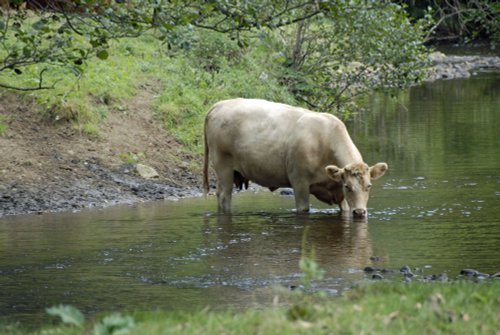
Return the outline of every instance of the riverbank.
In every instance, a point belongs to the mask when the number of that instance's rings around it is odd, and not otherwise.
[[[154,86],[143,85],[136,96],[123,111],[109,114],[103,123],[99,136],[91,136],[78,132],[70,122],[50,124],[42,119],[32,101],[20,101],[16,94],[3,93],[0,113],[8,127],[0,138],[0,183],[0,217],[12,215],[78,210],[84,208],[101,208],[119,204],[130,204],[144,201],[161,200],[172,200],[200,194],[201,179],[196,167],[201,166],[198,158],[184,152],[182,146],[174,137],[163,130],[159,122],[155,121],[150,106],[155,93]],[[142,176],[136,168],[138,162],[156,170],[156,176]]]
[[[432,66],[425,81],[430,82],[442,79],[456,79],[467,78],[481,71],[500,71],[500,57],[496,56],[469,56],[447,55],[438,51],[430,54],[429,58],[432,64]]]
[[[3,92],[0,114],[7,127],[0,139],[0,154],[3,158],[0,162],[0,217],[13,215],[75,210],[92,207],[100,208],[114,205],[156,200],[171,200],[200,195],[202,157],[186,152],[180,141],[173,135],[166,132],[155,118],[152,111],[153,99],[159,94],[155,84],[142,85],[138,88],[136,96],[118,110],[109,113],[102,123],[99,135],[91,136],[78,132],[70,122],[47,123],[37,112],[33,101],[23,100],[13,93]],[[436,52],[431,55],[433,66],[427,80],[465,78],[477,71],[500,71],[500,57],[460,56],[449,56]],[[156,177],[148,179],[141,176],[136,169],[137,163],[154,168]]]
[[[65,316],[66,325],[44,327],[38,330],[27,330],[15,325],[0,325],[1,334],[19,335],[26,334],[109,334],[114,333],[131,334],[325,334],[498,334],[497,322],[500,303],[497,293],[500,288],[500,280],[480,283],[469,282],[437,283],[389,284],[380,282],[355,288],[343,296],[335,299],[314,296],[307,294],[277,294],[275,300],[284,299],[279,307],[263,309],[252,309],[242,312],[204,310],[193,313],[160,311],[105,315],[86,322],[78,311],[70,308],[60,308],[52,310],[51,315]]]

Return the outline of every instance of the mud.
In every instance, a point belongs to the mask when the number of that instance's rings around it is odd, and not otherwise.
[[[83,208],[102,208],[119,204],[131,204],[144,201],[163,200],[174,200],[185,197],[191,197],[200,195],[200,188],[194,187],[177,185],[163,181],[145,180],[133,174],[133,166],[124,165],[117,169],[113,170],[103,166],[98,161],[84,161],[66,165],[67,169],[75,169],[88,172],[84,174],[72,175],[71,174],[45,181],[41,184],[26,184],[15,182],[0,186],[0,217],[4,216],[22,214],[79,210]],[[186,174],[185,179],[196,179],[194,175]]]

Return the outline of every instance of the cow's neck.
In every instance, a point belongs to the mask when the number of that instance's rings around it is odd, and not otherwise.
[[[337,166],[342,168],[350,164],[357,163],[362,163],[363,159],[359,151],[349,137],[344,143],[338,143],[335,147],[334,153],[335,159]]]

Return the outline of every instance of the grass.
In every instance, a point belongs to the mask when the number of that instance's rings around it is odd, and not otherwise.
[[[23,68],[23,75],[17,75],[12,71],[2,73],[2,80],[14,86],[29,86],[37,82],[41,69],[48,68],[44,73],[44,84],[57,82],[54,89],[37,91],[18,94],[23,99],[34,99],[45,119],[55,123],[60,121],[69,120],[82,133],[96,135],[105,130],[103,123],[109,113],[126,110],[128,101],[132,101],[143,83],[154,83],[156,97],[152,104],[152,111],[167,131],[173,133],[184,146],[186,151],[202,154],[201,132],[204,115],[213,103],[220,100],[237,97],[256,97],[294,104],[294,98],[272,75],[274,63],[270,61],[268,52],[263,52],[256,38],[252,46],[243,49],[239,48],[236,42],[225,35],[206,31],[201,32],[193,30],[188,38],[192,41],[188,49],[171,50],[152,35],[146,35],[136,38],[113,41],[110,50],[110,57],[106,60],[92,59],[81,66],[85,69],[82,76],[76,77],[72,69],[41,64]],[[0,120],[0,125],[6,124]]]
[[[492,334],[498,334],[498,320],[500,312],[500,281],[494,280],[481,283],[475,283],[470,281],[446,283],[423,283],[399,284],[378,282],[357,287],[345,295],[337,298],[319,297],[303,294],[296,296],[288,296],[288,306],[263,309],[252,309],[242,312],[204,310],[193,313],[158,311],[133,313],[129,315],[112,314],[95,323],[89,321],[81,328],[63,325],[46,327],[32,331],[25,331],[15,326],[0,326],[0,333],[13,335],[30,334],[114,334],[144,335],[177,334],[323,334]]]

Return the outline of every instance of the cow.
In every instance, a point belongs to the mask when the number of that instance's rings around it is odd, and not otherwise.
[[[209,192],[208,177],[209,160],[211,162],[217,178],[216,192],[219,212],[230,213],[233,183],[240,188],[252,181],[273,191],[281,187],[293,187],[297,212],[309,212],[309,194],[313,194],[319,200],[331,205],[335,204],[339,205],[341,212],[359,218],[367,218],[367,204],[372,181],[384,175],[389,166],[385,163],[378,163],[370,167],[364,162],[360,153],[351,139],[343,122],[331,114],[315,112],[305,109],[259,99],[247,99],[239,98],[217,102],[207,113],[204,124],[204,151],[203,186],[205,195]]]

